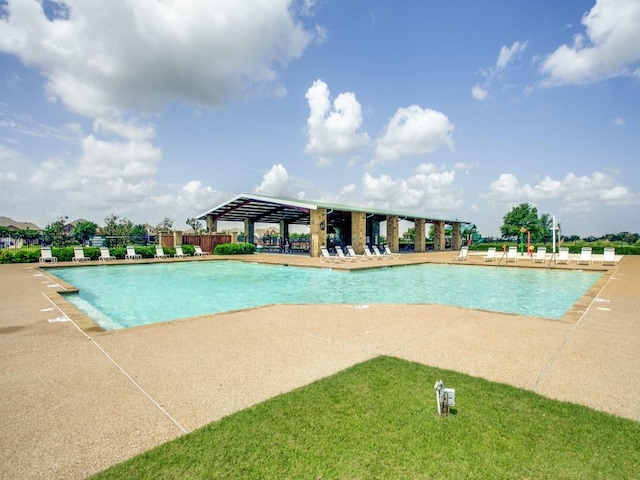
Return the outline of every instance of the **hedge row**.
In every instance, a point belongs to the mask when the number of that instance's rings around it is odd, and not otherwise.
[[[0,263],[38,263],[41,256],[40,249],[28,249],[11,250],[8,249],[0,251]],[[250,243],[235,243],[233,244],[221,244],[216,246],[214,253],[218,255],[249,254],[255,253],[256,247]],[[52,256],[57,258],[61,262],[66,262],[71,261],[74,257],[74,247],[52,247]],[[156,246],[134,246],[135,252],[145,258],[154,258],[156,253]],[[83,247],[84,255],[87,258],[94,261],[98,260],[100,256],[100,249],[97,247]],[[126,254],[126,247],[114,247],[109,249],[110,256],[114,256],[118,259],[124,259]],[[194,245],[183,245],[182,248],[184,254],[193,256],[195,251]],[[163,247],[164,254],[170,256],[175,256],[175,248],[171,247]]]

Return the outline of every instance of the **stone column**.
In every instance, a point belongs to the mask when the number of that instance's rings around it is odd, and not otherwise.
[[[244,224],[245,242],[248,243],[255,243],[255,232],[254,230],[255,226],[253,221],[248,218],[244,220]]]
[[[426,233],[425,226],[426,224],[425,219],[415,219],[415,223],[414,225],[415,229],[414,244],[414,252],[425,252],[425,245]]]
[[[363,254],[366,237],[366,214],[363,212],[351,212],[351,238],[352,246],[357,254]]]
[[[176,230],[173,232],[174,240],[174,247],[177,246],[181,246],[182,244],[182,236],[183,232],[178,230]]]
[[[396,216],[387,216],[386,222],[387,228],[386,237],[386,242],[392,252],[398,252],[399,238],[399,218]]]
[[[445,238],[445,225],[444,221],[437,221],[434,225],[435,229],[434,248],[435,251],[444,251],[446,247]]]
[[[310,210],[310,235],[311,239],[310,252],[310,257],[320,257],[320,249],[322,246],[326,246],[327,216],[327,209],[318,209],[316,210]]]
[[[205,219],[206,223],[207,233],[213,233],[217,232],[217,222],[214,218],[213,215],[207,215]]]
[[[452,249],[456,250],[460,250],[462,246],[461,226],[461,222],[453,222],[452,227],[453,225],[452,240]]]

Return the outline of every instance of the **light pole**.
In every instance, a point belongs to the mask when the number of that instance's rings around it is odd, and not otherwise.
[[[524,227],[521,227],[520,232],[520,248],[521,256],[525,255],[524,254],[524,233],[528,230]]]

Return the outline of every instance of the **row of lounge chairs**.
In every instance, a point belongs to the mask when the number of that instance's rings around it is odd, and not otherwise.
[[[327,247],[322,246],[320,258],[321,262],[330,263],[376,260],[395,259],[400,258],[400,253],[392,253],[388,245],[384,245],[382,252],[378,246],[374,245],[370,248],[366,244],[364,247],[364,254],[357,254],[351,245],[346,245],[346,252],[339,246],[335,246],[336,254],[332,256]]]
[[[58,262],[58,257],[53,257],[51,247],[41,247],[41,256],[39,260],[40,263],[52,262]],[[83,262],[91,260],[84,255],[84,251],[82,246],[74,246],[74,253],[73,262]],[[135,252],[134,246],[126,246],[125,260],[135,260],[142,259],[142,255]],[[116,257],[112,255],[107,247],[100,247],[100,252],[99,261],[109,261],[116,260]],[[171,257],[164,252],[163,247],[156,245],[156,253],[153,257],[158,259]],[[172,257],[179,258],[189,257],[191,255],[184,253],[181,246],[175,246],[176,253]],[[195,251],[193,256],[201,256],[208,255],[210,252],[203,252],[200,246],[194,246]]]
[[[602,265],[615,265],[616,261],[615,254],[615,248],[605,246],[602,259]],[[582,247],[580,257],[576,262],[579,265],[589,265],[593,263],[591,247]],[[547,255],[546,247],[540,245],[531,260],[535,263],[544,263],[552,258]],[[569,249],[561,246],[555,259],[556,264],[570,264],[571,260],[569,254]],[[516,246],[510,246],[506,253],[506,262],[517,262],[520,257]],[[495,247],[489,247],[483,261],[492,262],[497,259]],[[468,247],[463,247],[454,260],[466,260],[468,257]]]

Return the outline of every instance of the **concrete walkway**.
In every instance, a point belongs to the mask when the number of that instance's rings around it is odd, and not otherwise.
[[[0,265],[0,417],[0,479],[80,479],[224,416],[379,355],[390,355],[421,363],[454,370],[527,389],[549,397],[581,404],[640,422],[640,257],[625,257],[614,267],[608,268],[602,280],[559,321],[433,305],[372,305],[363,309],[347,305],[273,306],[106,333],[102,332],[55,294],[65,286],[51,276],[55,269],[39,269],[37,265]],[[351,264],[331,268],[353,268],[427,262],[451,263],[454,253],[406,254],[399,260]],[[318,260],[297,255],[253,255],[252,261],[319,266]],[[575,262],[558,268],[604,269],[597,260],[590,266],[576,266]],[[529,259],[522,259],[510,268],[535,267]],[[471,255],[468,264],[483,265],[483,257]]]

